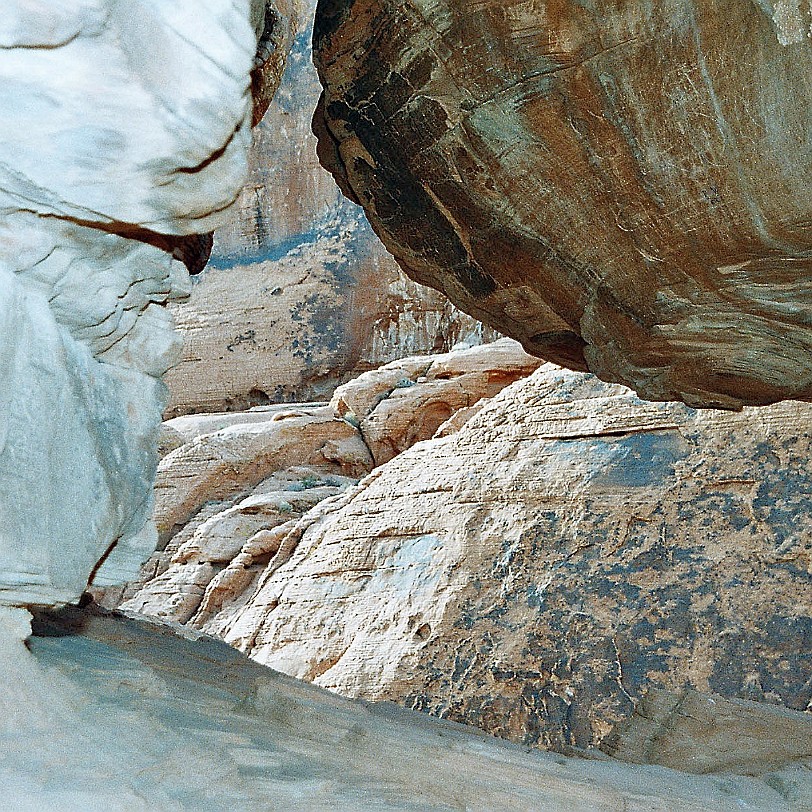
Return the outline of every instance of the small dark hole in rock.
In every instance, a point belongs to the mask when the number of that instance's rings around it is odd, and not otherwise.
[[[418,627],[415,631],[415,635],[418,639],[423,640],[427,640],[431,633],[431,628],[428,623],[424,623]]]
[[[246,399],[248,407],[250,408],[258,406],[266,406],[271,404],[271,400],[267,393],[259,389],[255,388],[250,390],[247,394]]]

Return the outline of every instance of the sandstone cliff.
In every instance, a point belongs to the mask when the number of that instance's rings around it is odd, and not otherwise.
[[[292,13],[300,24],[281,85],[254,135],[248,180],[228,221],[216,231],[212,258],[207,269],[193,282],[190,300],[171,308],[185,340],[180,363],[166,376],[171,392],[169,416],[199,411],[238,410],[269,403],[327,398],[337,384],[363,371],[409,354],[445,352],[458,342],[495,339],[495,333],[455,309],[445,297],[408,279],[372,232],[361,209],[343,198],[330,175],[319,166],[310,122],[320,91],[310,49],[315,0],[298,0]]]
[[[321,157],[347,195],[362,204],[376,232],[412,278],[441,290],[457,305],[547,359],[629,385],[645,398],[727,408],[791,398],[812,399],[812,334],[810,330],[812,174],[809,145],[812,55],[807,3],[761,0],[587,3],[502,0],[481,4],[452,0],[322,0],[316,16],[315,53],[325,93],[314,120]]]
[[[657,687],[678,692],[686,685],[705,693],[770,703],[799,711],[810,708],[810,549],[812,521],[808,469],[811,406],[792,402],[735,414],[641,401],[623,387],[547,365],[482,405],[457,431],[414,446],[299,519],[244,544],[238,534],[222,558],[206,551],[202,527],[176,554],[164,576],[148,584],[125,606],[183,620],[225,639],[260,662],[349,696],[388,700],[475,725],[516,742],[560,749],[601,745],[617,723],[630,717],[645,691]],[[201,566],[208,566],[207,587],[196,586],[195,613],[176,614],[163,593],[183,591]],[[332,401],[338,410],[364,409],[363,389],[349,384]],[[395,405],[390,396],[375,411]]]
[[[188,273],[173,253],[194,265],[206,241],[198,236],[218,226],[244,181],[253,105],[248,75],[257,65],[257,30],[265,30],[265,2],[232,2],[118,3],[107,0],[5,2],[0,25],[0,193],[0,603],[49,603],[78,598],[97,562],[115,547],[107,565],[139,564],[156,540],[148,522],[156,461],[155,446],[166,393],[160,377],[177,357],[178,340],[163,304],[188,292]]]
[[[318,503],[343,492],[379,464],[450,425],[449,416],[456,415],[457,422],[473,414],[479,403],[535,369],[541,361],[525,354],[518,343],[506,338],[495,343],[435,356],[409,357],[367,373],[337,390],[330,404],[296,404],[254,408],[249,412],[178,417],[164,425],[166,455],[159,465],[154,516],[161,540],[158,551],[149,559],[139,578],[123,591],[107,590],[104,599],[111,606],[124,599],[124,608],[183,623],[193,620],[197,625],[220,611],[223,605],[244,602],[272,557],[278,562],[292,547],[288,535],[297,528],[299,519]]]

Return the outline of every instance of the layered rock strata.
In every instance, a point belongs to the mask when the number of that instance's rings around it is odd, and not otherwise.
[[[812,714],[794,712],[772,705],[743,700],[728,700],[687,689],[676,693],[659,690],[650,690],[630,718],[624,721],[602,746],[605,751],[624,762],[655,764],[697,774],[722,773],[757,775],[800,762],[812,767]],[[809,782],[807,802],[812,804],[812,782]]]
[[[472,730],[384,705],[351,702],[261,667],[223,644],[201,635],[181,635],[166,627],[121,618],[86,615],[36,621],[38,635],[23,644],[28,618],[18,610],[0,610],[0,659],[18,688],[4,693],[0,743],[0,778],[5,806],[23,812],[81,812],[99,807],[112,812],[184,812],[274,809],[283,812],[401,812],[407,809],[435,812],[469,808],[494,812],[615,812],[734,812],[744,808],[758,812],[791,812],[800,808],[803,769],[786,767],[761,779],[730,776],[687,776],[666,768],[572,759],[522,749]]]
[[[470,724],[518,742],[561,750],[601,746],[652,687],[678,692],[687,686],[702,693],[774,704],[796,712],[810,709],[812,668],[808,642],[812,623],[810,597],[811,491],[807,462],[812,446],[808,428],[812,407],[796,402],[732,413],[641,401],[623,387],[547,365],[483,404],[456,432],[411,447],[338,496],[324,502],[273,539],[278,552],[248,578],[241,558],[225,569],[216,599],[202,604],[191,624],[221,637],[260,662],[348,696],[390,700]],[[150,584],[129,607],[149,611]],[[363,403],[350,387],[335,403]]]
[[[281,85],[257,129],[249,160],[249,177],[228,220],[217,231],[210,265],[193,283],[190,301],[171,307],[185,341],[180,363],[166,376],[172,396],[167,416],[206,411],[239,410],[270,403],[327,399],[337,385],[368,369],[410,354],[446,352],[459,342],[478,343],[498,336],[455,309],[445,297],[408,279],[368,226],[361,209],[343,198],[328,172],[320,168],[309,124],[321,90],[311,58],[312,21],[316,0],[297,0],[291,15],[300,22]]]
[[[158,427],[166,398],[161,376],[177,357],[178,341],[164,303],[189,292],[188,273],[172,252],[194,264],[200,235],[218,226],[244,180],[252,111],[249,75],[256,56],[256,25],[264,19],[264,5],[246,0],[114,3],[106,0],[6,3],[0,22],[0,95],[7,114],[0,121],[0,558],[0,603],[48,603],[78,598],[97,562],[115,547],[109,565],[126,563],[154,546],[154,531],[148,529]]]
[[[523,343],[527,350],[557,363],[629,385],[646,398],[725,408],[812,397],[812,339],[809,327],[812,280],[812,162],[808,148],[812,66],[809,13],[805,3],[760,1],[585,4],[574,0],[552,3],[500,0],[483,5],[450,0],[342,0],[318,6],[314,44],[324,94],[314,119],[320,157],[349,198],[362,204],[377,233],[411,278],[443,291],[460,308]]]
[[[435,356],[406,358],[369,372],[338,389],[330,404],[297,404],[260,407],[248,412],[186,416],[167,421],[164,429],[167,454],[159,465],[154,516],[161,538],[160,548],[146,564],[139,579],[122,590],[106,590],[103,601],[177,622],[203,626],[224,611],[234,612],[247,600],[268,566],[279,567],[293,548],[302,517],[324,499],[325,507],[371,470],[407,448],[440,432],[451,430],[448,418],[456,414],[458,425],[482,402],[514,381],[531,373],[541,363],[508,338],[494,343]]]

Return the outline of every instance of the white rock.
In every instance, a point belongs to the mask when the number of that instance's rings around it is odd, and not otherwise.
[[[0,18],[0,106],[9,113],[0,118],[0,603],[51,603],[78,598],[99,558],[118,541],[121,549],[107,563],[119,576],[132,569],[155,534],[144,526],[150,514],[158,427],[167,396],[160,377],[178,357],[178,341],[164,303],[189,292],[187,271],[159,247],[160,235],[204,232],[220,223],[243,183],[250,136],[249,75],[256,47],[249,0],[130,0],[9,0]]]
[[[0,611],[0,671],[3,684],[18,686],[0,701],[2,711],[15,711],[22,699],[34,701],[42,716],[17,716],[12,727],[0,726],[0,805],[15,812],[85,812],[96,809],[117,812],[254,812],[381,812],[471,810],[478,812],[703,812],[792,812],[798,775],[789,768],[761,779],[733,776],[689,776],[661,767],[571,759],[521,748],[486,736],[478,731],[387,706],[350,702],[262,667],[213,639],[124,618],[76,617],[79,634],[30,638],[30,651],[23,646],[27,619],[23,612]]]

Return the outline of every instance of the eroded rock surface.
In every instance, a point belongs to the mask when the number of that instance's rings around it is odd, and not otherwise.
[[[189,301],[172,307],[185,343],[180,363],[166,377],[172,393],[168,416],[201,411],[238,410],[269,403],[327,399],[337,384],[391,360],[413,354],[445,352],[460,342],[476,343],[497,337],[496,333],[456,310],[445,297],[408,279],[371,230],[361,209],[343,198],[329,173],[319,166],[310,121],[321,90],[310,54],[315,0],[296,0],[290,14],[300,22],[282,83],[257,129],[249,160],[249,178],[228,221],[217,230],[211,263],[194,283]]]
[[[35,625],[40,635],[23,644],[28,619],[23,612],[0,611],[0,663],[4,684],[18,687],[4,694],[0,731],[0,778],[5,806],[21,812],[81,812],[97,808],[118,812],[223,812],[272,809],[281,812],[404,812],[448,812],[465,808],[490,812],[735,812],[744,808],[758,812],[794,812],[808,772],[798,765],[759,779],[730,776],[689,776],[658,767],[587,761],[533,752],[484,736],[481,732],[385,706],[351,702],[257,665],[219,641],[132,619],[86,615],[39,620]]]
[[[235,200],[246,172],[252,105],[249,76],[257,52],[251,12],[259,25],[265,4],[236,2],[69,0],[5,3],[0,21],[0,97],[5,114],[0,121],[0,603],[51,603],[79,597],[97,560],[117,544],[108,564],[115,575],[154,546],[154,531],[145,526],[150,513],[156,437],[166,399],[161,376],[177,357],[179,343],[163,304],[189,292],[188,273],[172,252],[195,263],[198,235],[216,227]]]
[[[330,404],[297,404],[260,407],[248,412],[183,416],[163,424],[168,452],[159,465],[154,516],[161,538],[160,548],[146,564],[139,578],[122,590],[107,590],[103,600],[109,605],[120,603],[127,609],[201,627],[234,615],[247,602],[269,566],[278,569],[287,559],[300,533],[314,517],[311,508],[326,499],[323,509],[376,466],[439,431],[455,431],[476,406],[512,382],[531,373],[541,363],[512,340],[503,339],[494,343],[434,356],[409,357],[363,375],[337,390]],[[458,418],[453,427],[446,420],[453,414]]]
[[[781,768],[800,760],[812,763],[812,714],[792,712],[777,706],[743,700],[728,700],[687,690],[676,693],[651,689],[639,704],[632,717],[622,723],[604,743],[604,750],[624,762],[656,764],[698,774],[726,772],[755,775]],[[812,786],[807,802],[812,803]]]
[[[812,396],[812,334],[809,329],[812,283],[812,162],[808,145],[812,66],[808,3],[761,0],[592,3],[501,0],[484,4],[449,0],[322,0],[316,17],[315,54],[325,93],[314,120],[321,158],[349,198],[361,203],[378,235],[412,278],[441,290],[457,305],[546,359],[629,385],[645,398],[727,408]]]
[[[679,692],[686,686],[707,694],[772,703],[799,712],[811,707],[810,614],[811,483],[809,476],[811,406],[795,402],[731,413],[641,401],[623,387],[547,365],[488,401],[455,433],[413,446],[340,495],[321,503],[275,542],[284,553],[270,560],[235,603],[198,615],[191,623],[228,641],[258,661],[349,696],[391,700],[467,723],[522,743],[565,750],[600,745],[616,724],[631,715],[644,692],[653,687]]]

